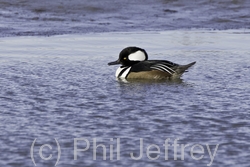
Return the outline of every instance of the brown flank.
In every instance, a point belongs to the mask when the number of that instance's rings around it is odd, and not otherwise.
[[[127,79],[169,79],[172,75],[168,73],[157,70],[153,70],[151,71],[147,71],[137,72],[133,72],[129,73],[129,76],[128,74]]]

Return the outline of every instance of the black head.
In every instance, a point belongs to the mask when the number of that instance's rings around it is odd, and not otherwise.
[[[112,65],[121,64],[124,66],[131,66],[141,61],[144,61],[148,59],[148,56],[145,50],[137,47],[128,47],[124,49],[120,52],[119,57],[120,58],[116,61],[108,63],[108,65]]]

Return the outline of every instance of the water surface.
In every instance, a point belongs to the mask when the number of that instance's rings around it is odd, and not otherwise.
[[[31,1],[23,0],[1,0],[0,5],[0,36],[48,36],[62,34],[89,33],[96,32],[110,32],[153,31],[200,28],[221,30],[234,29],[250,28],[250,0],[219,0],[215,1],[209,0],[190,1],[184,0],[136,0],[132,1],[128,0],[104,0],[100,1],[78,0],[43,0],[43,3],[36,0]]]
[[[58,154],[55,138],[60,145],[61,151],[60,159],[57,166],[176,166],[207,166],[211,160],[206,144],[210,146],[212,154],[219,145],[211,166],[226,166],[239,167],[249,166],[250,146],[250,120],[249,109],[250,79],[249,75],[250,69],[249,48],[250,38],[249,31],[238,30],[226,31],[206,31],[181,31],[126,33],[107,33],[57,36],[49,37],[21,37],[1,38],[0,65],[0,123],[1,166],[34,166],[30,153],[31,146],[35,139],[33,154],[34,160],[37,166],[55,166]],[[197,61],[196,65],[183,75],[182,79],[176,82],[123,82],[117,81],[114,75],[117,67],[107,65],[109,61],[117,60],[120,50],[128,46],[138,46],[147,50],[150,59],[166,59],[181,64]],[[83,138],[89,141],[90,147],[86,152],[79,151],[77,160],[74,160],[74,138]],[[149,154],[153,158],[159,155],[158,160],[150,160],[146,155],[147,147],[152,144],[158,145],[161,154]],[[97,150],[97,160],[93,160],[94,137],[98,144],[106,145],[107,160],[102,159],[103,152],[100,146]],[[203,159],[195,160],[190,153],[191,147],[199,143],[204,149],[203,154],[194,154],[198,158],[204,155]],[[180,144],[189,144],[182,155],[181,146],[177,147],[177,160],[174,160],[174,149],[173,145],[175,140]],[[133,152],[135,157],[139,157],[139,150],[140,138],[143,138],[143,157],[139,160],[133,160],[129,154]],[[42,151],[44,157],[53,156],[48,160],[43,160],[38,152],[43,144],[48,144],[52,147],[45,146]],[[168,161],[165,158],[165,149],[163,145],[166,139],[169,139]],[[120,141],[120,159],[117,158],[117,149],[118,137]],[[79,141],[78,148],[82,149],[86,147],[86,141]],[[110,159],[110,146],[113,145],[113,160]],[[150,150],[158,151],[154,145]],[[200,151],[199,147],[195,147]]]

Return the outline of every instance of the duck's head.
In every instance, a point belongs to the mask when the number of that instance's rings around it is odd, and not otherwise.
[[[137,47],[129,47],[125,48],[121,51],[119,55],[119,59],[116,61],[108,63],[108,65],[112,65],[121,64],[123,66],[131,66],[141,61],[144,61],[148,59],[148,56],[145,50]]]

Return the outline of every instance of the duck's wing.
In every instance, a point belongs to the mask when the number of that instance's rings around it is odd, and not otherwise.
[[[175,63],[169,61],[163,60],[165,61],[157,61],[150,66],[150,68],[154,70],[158,70],[164,72],[166,72],[172,75],[175,73],[175,70],[179,65]]]
[[[138,63],[132,66],[134,67],[131,70],[131,72],[135,72],[148,71],[156,70],[168,73],[171,75],[173,75],[174,74],[176,69],[179,65],[175,63],[165,60],[146,60],[148,61],[143,61]]]

